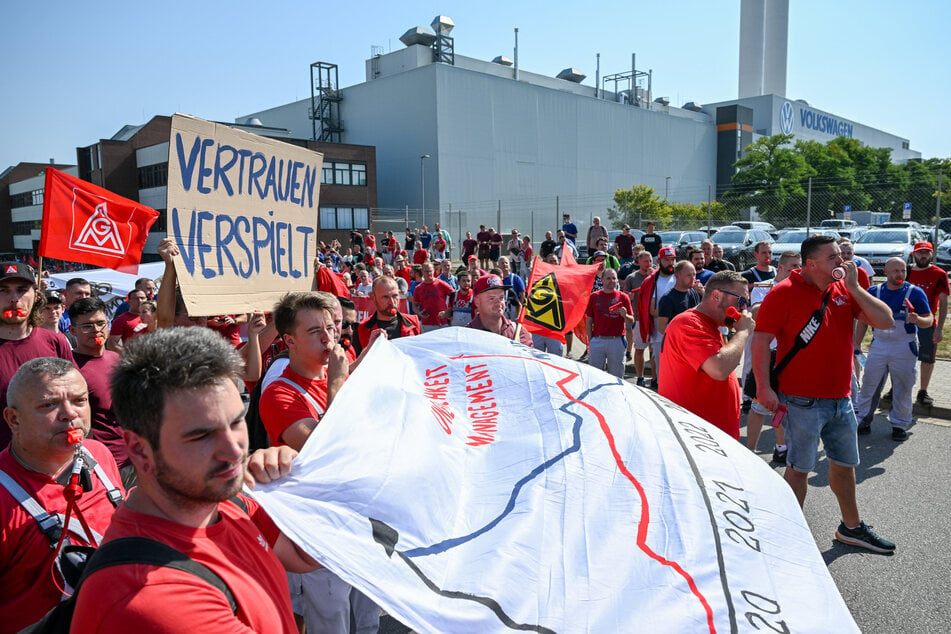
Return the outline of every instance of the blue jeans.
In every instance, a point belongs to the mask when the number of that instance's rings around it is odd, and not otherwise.
[[[807,473],[813,471],[817,458],[818,444],[821,437],[829,461],[845,467],[853,467],[859,464],[857,437],[857,422],[850,398],[829,399],[797,396],[779,393],[779,401],[789,409],[782,422],[788,447],[787,464],[797,471]]]

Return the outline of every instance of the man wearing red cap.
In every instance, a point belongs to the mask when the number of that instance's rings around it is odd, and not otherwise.
[[[22,364],[37,357],[58,357],[73,362],[73,356],[66,340],[55,333],[37,327],[44,302],[42,296],[38,299],[34,272],[28,265],[16,262],[2,262],[0,266],[0,412],[6,405],[7,387],[12,377]],[[0,450],[10,442],[10,429],[5,425],[0,425]]]
[[[671,247],[667,246],[658,250],[658,269],[642,283],[639,290],[637,320],[642,340],[649,343],[651,350],[651,365],[653,377],[653,388],[657,388],[659,373],[660,355],[663,335],[657,327],[658,309],[659,300],[675,285],[674,266],[676,258],[676,251]]]
[[[510,287],[503,284],[499,276],[492,274],[487,274],[478,279],[473,288],[473,305],[477,315],[468,323],[467,327],[491,332],[510,339],[514,339],[517,327],[515,323],[505,317],[506,297],[506,292]],[[519,342],[532,348],[532,336],[524,329],[518,329],[519,335]]]
[[[929,407],[933,405],[933,398],[927,393],[933,371],[937,345],[941,340],[948,309],[949,281],[947,272],[932,263],[933,247],[930,242],[923,241],[915,244],[913,252],[914,264],[908,275],[908,282],[921,288],[927,296],[932,313],[935,317],[930,328],[918,328],[919,359],[921,363],[920,383],[917,401],[921,404]]]

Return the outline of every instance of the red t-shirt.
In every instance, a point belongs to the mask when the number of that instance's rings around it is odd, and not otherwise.
[[[88,386],[91,410],[92,437],[106,446],[109,450],[120,468],[130,463],[121,428],[112,409],[112,401],[109,381],[113,370],[119,363],[119,354],[105,349],[101,357],[90,356],[79,352],[74,352],[75,361]]]
[[[104,541],[133,536],[147,537],[167,544],[209,568],[222,578],[235,598],[238,610],[233,614],[224,593],[189,572],[142,564],[130,564],[111,567],[95,572],[84,581],[72,621],[72,632],[176,632],[229,633],[242,631],[296,633],[285,569],[272,551],[281,532],[259,505],[246,497],[248,515],[230,501],[218,503],[219,521],[205,528],[190,527],[162,518],[133,511],[124,506],[117,511]]]
[[[373,234],[369,234],[365,236],[365,243],[366,247],[374,251],[376,250],[376,239]]]
[[[723,381],[715,380],[700,368],[704,362],[719,351],[723,345],[723,338],[714,320],[695,309],[690,309],[672,318],[667,328],[660,362],[659,381],[659,393],[672,401],[704,419],[739,441],[741,390],[734,371]]]
[[[240,333],[240,325],[233,322],[229,324],[220,324],[213,320],[213,318],[209,318],[208,323],[208,327],[220,335],[233,346],[236,347],[242,343]],[[233,320],[238,316],[231,313],[231,315],[221,315],[222,318],[229,317]]]
[[[462,242],[463,253],[462,254],[464,261],[466,257],[474,254],[478,244],[476,240],[472,238],[468,238]]]
[[[447,320],[438,316],[439,312],[445,311],[448,305],[447,300],[454,292],[451,286],[443,280],[435,279],[430,283],[423,282],[417,285],[413,293],[413,298],[428,316],[424,317],[420,316],[422,325],[445,325]]]
[[[616,237],[614,242],[617,257],[622,258],[633,258],[633,246],[635,242],[635,238],[633,235],[621,233]]]
[[[8,340],[0,338],[0,413],[7,407],[6,393],[9,383],[15,373],[23,363],[38,357],[58,357],[74,362],[73,356],[67,340],[61,334],[52,332],[35,326],[27,337],[17,340]],[[11,438],[10,429],[4,421],[0,426],[0,450],[9,444]]]
[[[920,287],[926,294],[932,314],[936,317],[932,325],[936,325],[939,297],[941,294],[950,295],[948,273],[939,267],[931,264],[927,269],[921,270],[916,270],[913,266],[908,272],[907,282]]]
[[[312,380],[305,378],[295,372],[288,366],[280,376],[289,379],[305,390],[317,404],[318,408],[312,407],[308,400],[294,387],[281,380],[275,380],[263,391],[259,405],[260,416],[268,433],[271,444],[276,446],[285,444],[279,437],[291,424],[306,418],[321,419],[327,409],[327,379]]]
[[[412,268],[408,266],[405,266],[395,271],[395,274],[399,277],[403,278],[408,284],[412,281]]]
[[[54,584],[51,572],[54,554],[48,537],[40,531],[34,519],[4,488],[0,487],[0,585],[0,615],[3,615],[0,630],[15,632],[37,621],[61,600],[61,592]],[[48,512],[64,514],[66,506],[63,485],[48,476],[29,469],[20,464],[7,448],[0,453],[0,468],[11,477]],[[106,490],[97,476],[92,474],[93,489],[79,497],[78,507],[92,530],[101,535],[105,533],[116,510],[106,495]],[[114,486],[123,489],[116,465],[107,448],[94,440],[88,439],[83,444],[92,457],[101,465]],[[78,544],[87,544],[83,538],[70,533],[71,542]]]
[[[835,399],[849,397],[850,391],[853,356],[853,320],[861,313],[861,309],[851,297],[843,281],[838,281],[829,286],[832,290],[822,323],[809,345],[799,351],[779,377],[780,391],[787,394],[807,397]],[[796,338],[815,310],[819,309],[825,292],[804,279],[797,269],[786,279],[779,283],[765,296],[757,317],[755,331],[775,335],[777,342],[777,359],[782,360],[791,348]]]
[[[423,248],[415,249],[413,257],[414,264],[421,264],[429,260],[429,254],[427,250]]]
[[[114,318],[110,327],[110,335],[115,336],[121,336],[122,341],[125,342],[129,339],[135,336],[146,333],[148,326],[141,319],[140,315],[134,315],[128,311],[119,315]]]
[[[861,287],[866,290],[871,286],[871,281],[866,271],[860,267],[857,267],[858,282]]]
[[[619,290],[608,293],[602,289],[590,295],[586,311],[586,316],[593,319],[592,336],[623,336],[625,329],[625,319],[618,314],[609,312],[610,307],[620,302],[622,307],[626,309],[628,316],[633,314],[632,306],[628,295]]]
[[[522,249],[522,255],[525,263],[530,265],[532,261],[533,254],[533,250],[531,246],[524,246]]]

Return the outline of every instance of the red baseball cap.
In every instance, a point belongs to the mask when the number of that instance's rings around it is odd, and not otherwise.
[[[933,246],[930,242],[926,241],[919,241],[914,246],[913,251],[926,250],[933,252]]]
[[[479,258],[474,254],[467,257],[468,261],[471,261],[476,260]]]
[[[658,258],[669,257],[676,258],[676,252],[674,248],[669,246],[661,248],[658,253]]]
[[[475,296],[485,291],[498,289],[503,290],[511,288],[511,286],[503,284],[502,280],[498,275],[492,274],[487,274],[480,277],[473,286],[473,292]]]

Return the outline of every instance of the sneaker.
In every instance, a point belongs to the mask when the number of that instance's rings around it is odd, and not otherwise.
[[[871,433],[871,422],[863,422],[858,425],[857,430],[857,435],[866,435]]]
[[[835,538],[842,543],[860,547],[879,553],[890,553],[894,551],[896,547],[894,543],[878,536],[871,528],[863,522],[856,528],[850,529],[845,526],[844,522],[840,522],[839,526],[835,533]]]
[[[638,377],[636,381],[636,385],[640,387],[645,387],[645,381],[644,377]]]
[[[786,464],[788,449],[780,450],[774,447],[772,462],[782,464]]]
[[[906,430],[902,429],[898,427],[893,427],[891,436],[892,440],[901,442],[907,440],[909,436]]]
[[[893,395],[892,389],[889,389],[886,393],[882,394],[881,398],[879,399],[882,401],[892,401],[892,393]],[[919,395],[920,397],[920,392]]]
[[[922,405],[928,407],[932,407],[934,403],[934,399],[924,390],[919,390],[917,397],[917,402]]]

